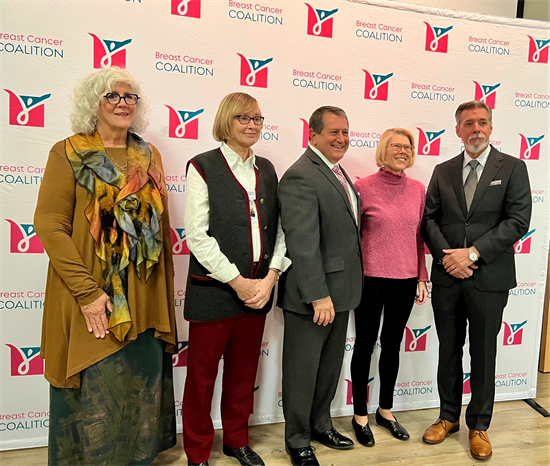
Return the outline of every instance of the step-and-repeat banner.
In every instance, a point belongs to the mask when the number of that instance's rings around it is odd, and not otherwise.
[[[499,339],[499,352],[495,384],[498,401],[535,397],[549,233],[549,23],[492,17],[414,6],[381,0],[363,1],[199,0],[26,1],[2,0],[0,40],[1,91],[0,234],[0,381],[0,449],[46,445],[48,421],[48,384],[42,376],[44,364],[39,355],[42,310],[48,259],[32,225],[35,204],[50,146],[70,135],[71,91],[79,80],[95,68],[107,66],[125,67],[141,81],[152,106],[151,126],[143,136],[162,152],[168,187],[176,272],[175,303],[178,316],[179,352],[174,358],[176,410],[180,416],[187,357],[187,325],[182,317],[188,261],[184,220],[186,162],[197,154],[217,146],[210,133],[218,103],[228,92],[245,91],[257,98],[266,119],[261,139],[253,149],[273,162],[280,176],[303,152],[307,144],[309,114],[323,104],[345,108],[350,120],[350,147],[342,164],[354,179],[375,173],[374,153],[382,131],[395,125],[411,129],[417,140],[417,163],[406,174],[428,184],[434,166],[458,154],[463,147],[455,132],[454,111],[462,101],[481,99],[494,109],[493,147],[526,161],[531,181],[534,214],[528,233],[515,245],[519,284],[510,294]],[[415,306],[403,338],[400,374],[394,391],[396,411],[438,406],[436,375],[438,343],[429,300],[425,306]],[[282,311],[275,308],[269,315],[262,345],[252,424],[282,421],[281,383]],[[346,355],[333,411],[336,416],[353,413],[349,365],[354,345],[354,326],[351,318],[345,350]],[[377,363],[373,363],[370,376],[370,408],[375,410],[378,400]],[[464,402],[470,398],[468,356],[464,359]],[[219,379],[213,405],[213,416],[219,428]]]

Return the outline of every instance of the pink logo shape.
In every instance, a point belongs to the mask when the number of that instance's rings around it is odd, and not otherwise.
[[[346,385],[347,383],[346,400],[346,405],[352,405],[353,403],[353,395],[352,384],[351,380],[347,379],[345,379]],[[370,385],[373,380],[374,380],[374,376],[368,380],[367,387],[367,403],[369,402],[370,398]]]
[[[44,248],[38,236],[37,235],[33,224],[19,224],[12,220],[6,218],[6,220],[10,225],[10,253],[44,253]]]
[[[39,357],[40,353],[40,347],[29,347],[19,348],[10,344],[6,344],[10,349],[11,376],[40,375],[44,373],[44,360]]]
[[[424,246],[424,251],[426,255],[431,255],[431,253],[429,249],[425,243]]]
[[[305,119],[299,118],[302,122],[302,148],[306,149],[308,147],[309,143],[309,123]]]
[[[520,133],[519,134],[521,139],[520,150],[520,159],[527,160],[539,160],[540,152],[541,142],[545,135],[538,137],[528,137]]]
[[[380,75],[372,74],[368,71],[363,69],[366,75],[365,78],[365,84],[364,99],[371,100],[388,101],[389,79],[393,76],[393,72],[387,75]]]
[[[526,320],[518,324],[510,324],[503,321],[504,329],[503,346],[520,345],[522,344],[523,330],[527,320]]]
[[[171,0],[171,14],[174,15],[200,19],[201,15],[201,0]]]
[[[4,89],[9,95],[9,125],[36,127],[44,127],[44,114],[45,110],[44,101],[49,98],[52,94],[46,94],[42,96],[31,96],[17,95],[10,90]]]
[[[198,140],[198,127],[199,121],[198,116],[204,112],[204,108],[194,112],[188,111],[178,111],[171,107],[172,106],[165,105],[169,110],[169,138],[190,139]]]
[[[446,130],[442,130],[437,132],[428,132],[418,127],[416,128],[419,130],[418,147],[418,154],[428,156],[440,156],[440,148],[441,138],[445,131]]]
[[[538,40],[528,35],[529,39],[529,47],[528,62],[533,63],[542,63],[546,64],[548,63],[550,40]]]
[[[427,27],[426,32],[425,51],[443,53],[447,53],[448,49],[448,41],[449,33],[453,26],[447,27],[448,28],[435,27],[424,21]]]
[[[471,389],[470,382],[471,373],[463,373],[463,394],[469,394],[471,393]]]
[[[517,254],[530,254],[532,234],[537,230],[535,229],[534,229],[530,231],[523,237],[514,244],[514,252]]]
[[[405,330],[406,332],[405,339],[405,352],[418,352],[426,350],[427,332],[431,327],[431,325],[423,329],[411,329],[407,326]]]
[[[95,34],[89,33],[93,38],[93,65],[94,69],[113,67],[126,68],[126,46],[132,42],[132,39],[128,39],[124,41],[117,41],[101,39],[97,36]]]
[[[273,61],[273,58],[269,58],[264,60],[252,59],[247,59],[244,55],[237,53],[241,59],[240,76],[240,85],[250,87],[267,88],[268,74],[268,64]]]
[[[172,253],[175,255],[189,255],[190,253],[187,243],[185,229],[179,228],[171,228]]]
[[[310,35],[320,37],[332,38],[333,34],[333,22],[334,16],[338,9],[330,10],[324,10],[316,9],[307,3],[305,3],[308,9],[307,30],[307,34]]]
[[[172,356],[173,367],[187,367],[188,355],[188,341],[179,341],[178,344],[178,353]]]
[[[473,81],[475,84],[475,95],[474,99],[480,101],[485,102],[491,109],[495,109],[496,103],[496,90],[501,84],[499,83],[495,85],[482,85],[475,81]]]

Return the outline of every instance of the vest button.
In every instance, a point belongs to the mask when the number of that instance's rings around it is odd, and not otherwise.
[[[268,228],[266,224],[264,227],[264,231],[267,231]]]
[[[263,198],[261,199],[260,200],[260,204],[262,204],[262,206],[265,202]]]
[[[269,258],[269,254],[266,254],[262,257],[267,260]]]

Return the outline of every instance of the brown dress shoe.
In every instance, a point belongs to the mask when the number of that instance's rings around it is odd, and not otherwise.
[[[436,422],[431,425],[425,432],[422,438],[425,443],[432,444],[438,444],[443,442],[446,437],[449,433],[453,433],[458,431],[460,427],[460,421],[452,422],[438,418]]]
[[[490,442],[486,431],[471,430],[469,431],[470,445],[470,450],[471,454],[475,459],[483,461],[489,459],[492,454],[492,447]]]

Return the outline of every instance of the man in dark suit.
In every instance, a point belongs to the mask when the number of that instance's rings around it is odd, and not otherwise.
[[[493,451],[487,434],[493,411],[495,388],[495,369],[497,338],[510,289],[516,286],[515,266],[513,245],[527,232],[531,214],[531,201],[529,180],[525,163],[517,158],[502,153],[489,145],[492,128],[492,110],[482,101],[470,101],[459,106],[455,115],[457,136],[462,139],[465,149],[460,155],[435,167],[428,189],[425,212],[422,224],[423,237],[433,256],[431,279],[433,283],[432,302],[439,341],[438,387],[440,399],[440,415],[438,420],[425,431],[423,441],[430,444],[442,443],[448,433],[458,431],[461,410],[463,379],[462,355],[468,321],[471,364],[471,400],[466,411],[466,423],[470,430],[470,450],[473,457],[479,460],[489,459]]]
[[[363,271],[358,223],[359,213],[359,199],[351,181],[339,164],[349,146],[349,124],[345,112],[337,107],[320,107],[310,117],[310,145],[304,154],[290,167],[281,180],[278,189],[282,225],[292,266],[280,283],[278,304],[284,311],[285,323],[283,353],[283,409],[286,421],[285,443],[293,465],[319,465],[309,441],[316,440],[331,448],[348,449],[353,447],[353,441],[342,435],[333,427],[330,414],[330,406],[337,388],[343,359],[349,311],[359,305],[361,296]]]

